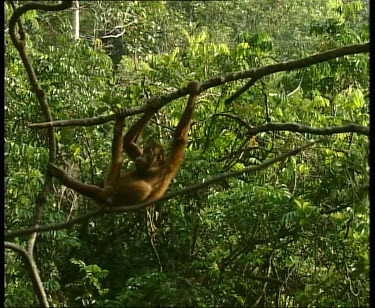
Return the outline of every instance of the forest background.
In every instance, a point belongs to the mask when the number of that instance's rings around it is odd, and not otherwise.
[[[269,0],[265,1],[243,0],[239,1],[128,1],[37,2],[9,1],[5,3],[6,15],[5,195],[6,261],[5,306],[115,307],[174,306],[225,307],[369,307],[369,44],[369,1],[335,0]],[[101,186],[110,158],[114,112],[116,107],[127,107],[132,113],[125,121],[132,123],[145,109],[149,100],[156,95],[165,102],[142,137],[159,141],[168,149],[173,132],[188,97],[170,98],[191,80],[199,80],[205,87],[198,101],[183,164],[165,199],[136,211],[109,213],[97,209],[93,202],[46,176],[47,162],[54,162],[80,181]],[[86,118],[94,119],[91,125],[82,125]],[[53,126],[40,123],[57,121]],[[127,160],[124,168],[132,168]]]

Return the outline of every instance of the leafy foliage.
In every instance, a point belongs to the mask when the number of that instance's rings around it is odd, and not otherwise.
[[[353,133],[334,134],[319,146],[258,172],[222,180],[209,188],[174,198],[161,205],[139,211],[90,219],[69,229],[39,233],[36,245],[35,259],[50,302],[56,306],[138,307],[143,306],[280,306],[297,307],[368,306],[369,290],[369,202],[368,137]],[[27,49],[50,106],[54,120],[86,118],[109,114],[118,106],[140,106],[150,96],[167,94],[195,79],[203,81],[231,72],[260,67],[349,44],[368,41],[368,3],[361,1],[326,1],[206,2],[192,1],[120,2],[81,2],[81,40],[75,42],[70,35],[71,12],[29,12],[22,18],[27,34]],[[244,86],[244,81],[237,81],[207,90],[200,96],[183,165],[170,189],[174,191],[190,184],[203,182],[214,175],[259,164],[316,137],[311,134],[287,131],[261,132],[254,136],[248,133],[250,125],[256,127],[269,122],[295,122],[314,127],[328,127],[352,123],[367,126],[369,122],[368,97],[369,86],[367,53],[339,58],[298,70],[268,75],[231,103],[226,100]],[[44,130],[30,129],[26,124],[45,121],[31,89],[22,63],[7,34],[6,73],[6,195],[6,230],[16,230],[32,226],[37,192],[42,188],[49,153]],[[74,178],[100,186],[110,157],[112,123],[89,127],[60,127],[55,130],[58,146],[58,161]],[[92,202],[56,183],[43,216],[42,224],[57,223],[85,213],[93,207]],[[37,306],[30,281],[18,255],[6,252],[6,306]],[[144,139],[157,139],[167,148],[186,101],[180,98],[165,106],[147,130]],[[21,237],[15,241],[22,246],[26,241]],[[11,15],[10,7],[6,4],[7,18]],[[127,160],[124,168],[132,167]]]

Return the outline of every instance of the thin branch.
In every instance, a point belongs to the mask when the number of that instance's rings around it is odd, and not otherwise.
[[[305,72],[303,72],[301,79],[298,86],[291,92],[286,95],[288,97],[289,97],[296,93],[301,87],[303,79]]]
[[[56,230],[68,229],[72,227],[76,224],[82,223],[89,219],[90,218],[97,216],[104,213],[104,209],[100,208],[99,208],[92,210],[85,214],[74,218],[68,221],[49,225],[37,226],[8,233],[4,236],[8,239],[11,239],[16,237],[23,236],[27,235],[34,232],[45,232],[49,231]]]
[[[54,230],[64,229],[72,227],[75,224],[86,220],[94,216],[97,216],[103,213],[105,213],[136,211],[147,207],[154,204],[158,204],[177,196],[205,188],[226,178],[239,176],[244,174],[258,171],[266,168],[277,162],[282,161],[291,156],[295,155],[319,142],[327,139],[322,138],[315,141],[309,142],[302,146],[280,155],[261,164],[256,166],[252,166],[236,171],[232,171],[224,173],[206,180],[202,183],[190,185],[181,190],[172,192],[165,195],[157,200],[144,202],[136,205],[115,207],[105,207],[91,211],[84,215],[75,218],[67,222],[60,223],[49,225],[39,226],[30,228],[7,233],[4,237],[8,239],[29,234],[33,232],[44,232]]]
[[[261,91],[264,97],[265,115],[265,119],[267,123],[271,121],[269,114],[269,107],[268,96],[266,92],[266,85],[264,81],[262,80],[260,80],[261,84],[262,84]]]
[[[125,28],[122,32],[116,35],[108,35],[101,37],[101,39],[112,38],[116,38],[120,37],[124,35],[126,31],[126,30]]]
[[[260,281],[267,282],[272,284],[281,285],[285,284],[285,281],[278,280],[278,279],[266,276],[256,275],[248,274],[250,275],[247,275],[248,278]]]
[[[256,79],[252,78],[242,87],[237,91],[230,97],[225,100],[225,105],[229,105],[230,104],[244,93],[256,82],[259,78]]]
[[[309,133],[317,135],[331,135],[341,133],[345,133],[354,132],[363,135],[369,136],[370,130],[368,126],[364,126],[357,124],[349,124],[340,126],[336,126],[320,128],[312,127],[297,123],[278,123],[274,122],[272,123],[268,123],[251,129],[246,132],[250,135],[254,135],[261,132],[276,131],[287,131],[303,133]]]
[[[115,114],[111,114],[109,115],[101,116],[93,118],[73,119],[65,120],[57,120],[48,122],[38,123],[30,123],[28,124],[28,128],[38,128],[38,129],[42,128],[55,127],[78,126],[92,126],[106,123],[115,119]],[[148,108],[140,108],[136,111],[132,109],[127,116],[144,112],[148,110]]]
[[[233,119],[238,122],[243,126],[244,126],[249,130],[253,129],[254,127],[249,124],[242,119],[242,118],[238,116],[233,114],[223,113],[216,113],[212,114],[205,119],[192,123],[192,125],[196,124],[197,123],[202,123],[210,119],[210,118],[219,116],[228,117],[232,119]]]
[[[338,212],[349,207],[347,204],[346,204],[339,206],[335,208],[327,209],[323,209],[319,212],[322,214],[326,214],[326,215]]]
[[[46,294],[41,280],[40,278],[38,269],[34,260],[32,257],[32,255],[27,252],[24,248],[19,245],[12,243],[8,242],[4,242],[4,247],[12,250],[20,254],[23,258],[25,262],[28,271],[30,275],[35,292],[42,307],[49,307]]]

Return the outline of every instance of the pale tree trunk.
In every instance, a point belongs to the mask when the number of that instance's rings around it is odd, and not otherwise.
[[[79,38],[79,2],[80,1],[77,0],[73,1],[73,34],[74,38],[78,40]]]

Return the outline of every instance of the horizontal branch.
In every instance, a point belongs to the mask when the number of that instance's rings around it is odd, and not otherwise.
[[[169,193],[158,199],[153,201],[149,201],[134,205],[117,207],[105,207],[91,211],[81,216],[75,218],[69,221],[55,224],[34,227],[16,231],[7,233],[5,234],[5,238],[8,239],[20,236],[24,236],[34,232],[44,232],[53,230],[66,229],[72,227],[75,223],[80,223],[92,217],[105,213],[121,212],[136,211],[147,207],[154,204],[158,204],[177,196],[201,189],[205,188],[226,178],[239,176],[244,174],[258,171],[266,168],[277,162],[282,161],[291,156],[295,155],[304,150],[325,139],[322,138],[318,140],[310,142],[302,146],[280,155],[261,164],[256,166],[252,166],[242,169],[242,170],[226,172],[220,175],[212,177],[211,179],[206,180],[202,183],[190,185],[181,190]]]
[[[201,92],[210,88],[234,81],[251,78],[249,85],[255,84],[255,81],[263,77],[277,72],[286,71],[303,68],[337,58],[350,55],[369,52],[369,43],[364,44],[358,44],[346,46],[334,49],[321,53],[304,58],[296,60],[287,61],[259,68],[253,68],[249,70],[233,72],[223,76],[221,76],[202,82],[200,88]],[[28,128],[62,127],[63,126],[88,126],[102,124],[114,120],[115,116],[113,115],[108,115],[92,118],[69,120],[65,120],[50,122],[29,124]],[[189,94],[188,87],[184,87],[167,95],[158,97],[158,109],[162,108],[165,105],[174,100],[185,96]],[[150,107],[147,105],[155,103],[155,98],[148,99],[145,105],[136,107],[129,108],[126,116],[130,116],[148,111]]]
[[[349,132],[357,133],[363,135],[369,136],[370,130],[368,126],[364,126],[357,124],[349,124],[340,126],[336,126],[320,128],[313,127],[304,125],[297,123],[279,123],[273,122],[275,123],[268,123],[248,130],[247,133],[250,135],[254,135],[260,132],[277,131],[287,131],[303,133],[310,133],[316,135],[331,135],[341,133],[351,133]]]
[[[277,285],[281,285],[279,286],[286,284],[286,282],[281,280],[279,280],[275,278],[270,277],[261,275],[254,275],[250,274],[246,276],[249,278],[255,280],[266,282]]]
[[[264,169],[272,165],[277,162],[282,161],[291,156],[295,155],[321,141],[326,140],[324,137],[319,139],[308,143],[302,146],[280,155],[272,159],[270,159],[256,166],[251,166],[240,170],[227,172],[213,177],[201,183],[188,186],[181,190],[167,194],[155,201],[148,201],[140,204],[128,206],[114,207],[106,208],[106,210],[110,212],[113,211],[118,212],[139,210],[140,209],[148,207],[149,205],[158,203],[172,198],[173,197],[207,187],[213,184],[221,181],[227,178],[234,177]]]
[[[138,114],[146,112],[152,109],[158,110],[170,102],[177,99],[185,96],[189,94],[190,90],[188,86],[185,86],[170,94],[158,97],[153,97],[147,100],[146,104],[141,106],[132,107],[127,109],[125,117],[127,117]],[[110,115],[102,116],[92,118],[61,120],[50,122],[36,123],[28,124],[28,128],[38,128],[55,127],[78,126],[91,126],[105,123],[111,121],[115,119],[115,113]]]
[[[29,123],[28,126],[30,128],[41,128],[54,127],[75,126],[92,126],[106,123],[115,119],[115,114],[111,114],[109,115],[101,116],[93,118],[73,119],[67,120],[59,120],[51,122],[33,123]],[[142,110],[145,109],[146,111],[146,108],[142,108]],[[138,111],[140,112],[138,113],[143,112],[144,111]],[[134,112],[134,114],[135,114],[139,112]],[[130,116],[130,113],[129,115],[126,116]]]
[[[105,211],[101,208],[97,208],[83,215],[81,215],[70,220],[65,222],[57,223],[49,225],[39,226],[23,229],[5,234],[6,239],[10,239],[16,237],[23,236],[36,232],[45,232],[53,230],[57,230],[68,229],[72,227],[76,224],[81,223],[92,217],[97,216],[103,213]]]

